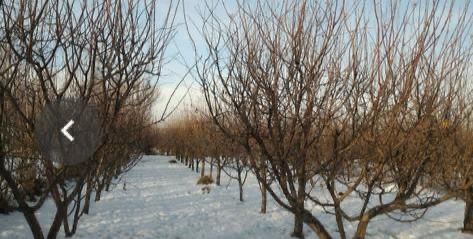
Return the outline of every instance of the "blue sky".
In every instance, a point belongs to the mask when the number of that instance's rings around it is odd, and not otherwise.
[[[201,13],[205,12],[206,4],[206,0],[180,0],[175,25],[176,30],[175,35],[168,47],[166,54],[168,62],[163,69],[163,74],[159,82],[160,90],[160,96],[157,100],[154,112],[156,116],[161,116],[164,110],[166,104],[172,93],[175,89],[177,84],[184,78],[184,82],[177,88],[175,95],[171,99],[170,109],[179,104],[179,110],[181,111],[202,106],[204,102],[200,92],[199,84],[194,80],[190,74],[185,75],[188,71],[188,67],[195,63],[195,54],[191,40],[189,36],[188,29],[195,41],[199,50],[206,48],[196,27],[202,26],[201,17]],[[171,4],[175,4],[179,1],[173,0],[157,0],[163,5],[162,9],[166,9]],[[225,5],[230,9],[236,7],[236,1],[225,1]],[[217,11],[224,19],[225,12],[220,4]],[[208,4],[217,4],[218,0],[207,1]],[[190,26],[186,28],[185,22],[186,18]]]
[[[183,79],[187,71],[187,65],[192,65],[194,62],[194,51],[187,31],[184,22],[184,12],[188,21],[193,23],[189,28],[199,50],[204,50],[205,47],[199,34],[196,28],[202,25],[200,19],[200,15],[205,9],[205,0],[181,0],[178,12],[176,18],[176,33],[167,50],[166,55],[168,62],[163,69],[163,74],[159,84],[161,95],[158,99],[154,111],[155,115],[159,116],[163,112],[164,106],[175,87],[178,82]],[[193,80],[191,75],[187,75],[185,80],[171,101],[171,107],[175,105],[188,92],[186,97],[180,107],[181,110],[187,108],[194,108],[198,105],[203,104],[198,83]],[[415,5],[422,4],[424,6],[432,4],[430,0],[419,0],[415,1],[403,0],[399,2],[401,9]],[[368,0],[364,2],[367,14],[367,18],[371,21],[374,17],[373,5],[374,1]],[[454,2],[453,15],[462,11],[464,6],[466,6],[469,0],[458,0]],[[167,0],[158,0],[158,8],[161,3],[161,9],[166,9],[172,3],[176,5],[177,1]],[[229,10],[235,9],[236,1],[223,1]],[[221,6],[217,9],[216,13],[221,15],[224,20],[225,12]],[[391,1],[376,1],[376,4],[380,4],[383,7]],[[473,15],[473,3],[470,3],[468,12]],[[215,4],[219,0],[209,0],[208,4]],[[255,1],[242,1],[249,5]],[[353,4],[354,2],[346,0],[349,9],[349,4]],[[471,43],[473,39],[466,39],[464,40]],[[411,30],[415,33],[415,28]],[[446,0],[441,1],[443,4]]]

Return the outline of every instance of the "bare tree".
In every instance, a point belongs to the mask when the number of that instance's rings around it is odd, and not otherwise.
[[[67,236],[74,235],[84,197],[86,206],[90,200],[90,192],[95,188],[100,190],[101,183],[109,184],[111,175],[115,176],[125,171],[140,157],[142,146],[119,142],[126,147],[121,152],[123,157],[116,161],[106,152],[118,152],[112,146],[118,139],[116,135],[129,135],[136,136],[146,125],[154,123],[147,115],[164,62],[163,55],[167,45],[173,34],[173,28],[176,5],[171,3],[163,17],[158,16],[158,6],[156,1],[118,1],[88,2],[35,0],[37,1],[3,1],[0,5],[1,52],[5,53],[1,58],[0,87],[2,97],[3,113],[9,112],[16,126],[12,127],[2,124],[2,130],[12,130],[15,134],[22,133],[24,141],[17,146],[22,155],[16,155],[8,151],[14,145],[7,144],[9,149],[2,152],[0,166],[0,178],[8,187],[18,205],[17,209],[23,213],[35,238],[43,238],[44,234],[35,216],[35,212],[42,204],[48,195],[52,196],[56,206],[56,214],[46,237],[55,238],[62,225]],[[64,99],[69,97],[73,97],[99,108],[102,116],[102,125],[105,133],[103,142],[99,149],[85,166],[55,168],[50,160],[38,154],[33,139],[36,116],[45,104]],[[33,206],[27,203],[26,192],[22,189],[21,178],[16,177],[20,166],[35,165],[39,168],[34,174],[37,179],[45,182],[45,188],[41,190],[40,197]],[[73,225],[69,227],[68,214],[73,212]],[[81,193],[85,185],[87,189],[85,197]],[[67,182],[71,180],[75,181],[72,187]],[[129,117],[137,113],[137,118]]]
[[[446,138],[455,138],[457,130],[465,118],[466,70],[471,57],[471,44],[463,45],[460,40],[471,35],[471,16],[466,6],[458,18],[451,18],[454,4],[436,1],[432,3],[403,6],[397,2],[382,5],[377,3],[345,6],[342,1],[316,2],[307,1],[274,3],[266,0],[254,3],[239,3],[235,12],[223,5],[207,5],[206,12],[202,13],[200,32],[207,47],[203,50],[195,48],[196,65],[195,76],[201,84],[210,115],[225,135],[240,143],[246,150],[254,173],[278,204],[295,215],[294,236],[302,237],[302,223],[306,223],[321,238],[332,238],[320,220],[305,207],[306,199],[316,203],[335,215],[340,236],[345,239],[344,220],[357,221],[358,227],[355,238],[364,238],[370,220],[379,215],[389,215],[396,210],[419,219],[427,209],[453,197],[458,193],[441,193],[425,180],[435,173],[436,167],[443,159],[454,157],[451,151],[441,151]],[[358,215],[347,215],[340,203],[353,193],[362,199]],[[328,202],[320,200],[311,182],[321,180],[332,197]],[[225,9],[224,21],[216,9]],[[370,206],[375,198],[380,198],[374,206]],[[267,164],[260,164],[262,157]]]
[[[321,4],[317,3],[293,3],[285,2],[275,7],[266,2],[259,2],[254,6],[240,4],[236,15],[229,15],[230,23],[224,26],[214,14],[212,7],[205,21],[202,34],[208,46],[208,54],[203,56],[197,55],[198,62],[197,75],[201,82],[210,112],[214,120],[226,134],[238,140],[250,155],[250,162],[259,181],[264,183],[268,191],[279,204],[294,213],[296,218],[294,236],[302,237],[302,223],[306,222],[322,239],[331,237],[321,222],[304,207],[306,196],[306,185],[313,172],[309,172],[307,165],[312,161],[308,151],[321,135],[328,122],[337,110],[334,104],[341,95],[340,88],[345,88],[346,82],[331,75],[331,66],[337,66],[341,60],[327,52],[341,46],[336,37],[342,29],[343,14],[338,5],[334,3]],[[264,182],[257,164],[255,152],[260,152],[268,161],[268,172],[277,183],[277,188]],[[228,130],[225,123],[233,116],[241,126],[241,130],[235,133]],[[282,192],[286,200],[279,197],[278,191]],[[267,19],[280,19],[275,22]]]

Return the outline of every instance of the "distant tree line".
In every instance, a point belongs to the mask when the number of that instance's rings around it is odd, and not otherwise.
[[[244,202],[244,190],[243,188],[250,170],[247,155],[242,147],[235,141],[225,136],[210,119],[210,118],[198,110],[194,112],[187,110],[177,119],[171,120],[157,129],[156,138],[156,146],[162,155],[175,155],[176,159],[193,171],[200,173],[200,178],[209,177],[214,180],[217,187],[221,185],[222,173],[238,183],[239,189],[239,200]],[[262,205],[262,212],[266,212],[266,199]]]

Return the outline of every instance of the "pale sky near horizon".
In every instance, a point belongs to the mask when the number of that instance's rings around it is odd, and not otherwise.
[[[167,10],[170,4],[175,4],[179,2],[175,23],[175,35],[168,47],[165,55],[168,62],[163,68],[163,73],[159,81],[159,90],[160,94],[156,101],[153,111],[156,117],[160,117],[163,113],[166,105],[173,91],[176,90],[176,92],[170,101],[167,112],[179,104],[178,110],[172,115],[179,115],[179,112],[190,109],[194,110],[199,107],[204,107],[204,100],[200,90],[199,83],[189,74],[186,75],[189,66],[192,66],[195,62],[195,56],[193,46],[187,30],[188,28],[190,33],[196,42],[198,48],[206,47],[195,27],[201,26],[200,13],[206,8],[205,3],[215,4],[220,0],[158,0],[158,5],[161,4],[162,8]],[[237,2],[236,1],[226,1],[225,4],[231,8]],[[177,85],[183,78],[184,80],[180,86],[176,88]],[[190,26],[186,28],[185,23],[186,18]],[[220,14],[224,15],[223,9],[218,9]]]

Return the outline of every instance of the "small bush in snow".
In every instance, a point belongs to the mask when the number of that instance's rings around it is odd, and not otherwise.
[[[208,184],[212,184],[214,182],[212,178],[209,176],[205,175],[205,176],[199,178],[199,181],[198,179],[197,184],[208,185]]]

